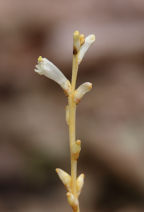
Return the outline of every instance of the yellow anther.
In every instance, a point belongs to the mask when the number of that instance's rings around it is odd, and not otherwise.
[[[80,46],[82,46],[85,42],[85,38],[84,34],[81,34],[80,37]]]
[[[42,58],[43,60],[42,56],[39,56],[38,59],[38,63],[42,62]]]

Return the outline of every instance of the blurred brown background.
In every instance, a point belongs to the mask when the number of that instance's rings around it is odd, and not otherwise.
[[[70,171],[68,136],[68,131],[65,122],[65,107],[67,101],[60,87],[50,80],[38,75],[33,71],[39,55],[46,57],[59,67],[70,80],[71,73],[72,53],[72,32],[77,29],[86,35],[92,33],[96,34],[96,42],[89,50],[80,66],[77,85],[89,80],[93,85],[93,89],[78,106],[77,115],[77,138],[82,139],[82,150],[79,162],[79,173],[84,172],[86,176],[84,188],[80,198],[81,212],[144,212],[144,58],[144,0],[108,0],[88,0],[84,1],[48,0],[36,1],[0,0],[0,7],[0,136],[0,212],[61,212],[72,211],[66,202],[65,189],[54,172],[56,167]]]

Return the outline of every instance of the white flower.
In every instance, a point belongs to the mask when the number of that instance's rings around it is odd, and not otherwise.
[[[71,86],[69,81],[59,69],[51,62],[47,59],[40,56],[38,59],[38,64],[36,66],[35,72],[36,72],[41,75],[43,75],[49,78],[50,79],[54,80],[56,82],[68,93],[69,93],[70,89]]]
[[[86,83],[81,84],[77,89],[75,92],[75,97],[74,95],[75,101],[76,103],[80,103],[79,102],[85,94],[91,90],[92,88],[92,83],[88,82],[84,82]]]
[[[84,56],[88,49],[95,40],[95,35],[92,34],[90,35],[85,38],[85,42],[84,43],[80,48],[78,56],[78,63],[80,64]]]

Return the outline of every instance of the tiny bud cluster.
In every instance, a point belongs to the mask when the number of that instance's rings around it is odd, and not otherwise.
[[[73,53],[74,55],[78,54],[78,64],[80,64],[84,56],[88,49],[95,40],[95,35],[92,34],[88,36],[85,38],[84,34],[80,34],[79,31],[75,31],[74,33],[73,40],[74,45],[73,48]]]
[[[60,179],[65,186],[68,192],[71,192],[72,191],[71,184],[71,176],[66,172],[61,169],[57,168],[56,171]],[[78,178],[77,176],[76,187],[77,185],[77,196],[79,196],[81,192],[84,182],[84,174],[80,174]]]

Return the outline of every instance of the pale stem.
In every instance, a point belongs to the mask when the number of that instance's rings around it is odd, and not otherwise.
[[[78,67],[78,54],[75,55],[73,55],[73,59],[72,70],[72,80],[71,85],[72,83],[72,93],[75,89],[77,77]]]
[[[73,55],[72,75],[72,83],[71,81],[72,87],[71,92],[69,96],[68,102],[69,106],[69,135],[70,145],[71,163],[71,171],[72,187],[72,191],[73,195],[77,198],[76,184],[77,172],[77,161],[78,160],[74,159],[72,152],[72,146],[75,144],[76,140],[76,108],[76,104],[74,100],[74,96],[76,81],[77,77],[78,65],[78,58],[77,54],[75,55]],[[79,212],[79,206],[77,210],[77,211],[74,212]]]

